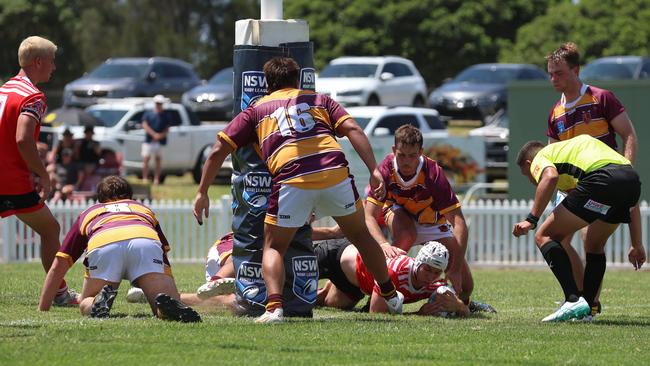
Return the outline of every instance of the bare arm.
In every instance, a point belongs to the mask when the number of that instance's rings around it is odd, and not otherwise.
[[[367,201],[364,206],[365,220],[369,231],[371,235],[377,242],[381,244],[385,243],[389,243],[387,239],[384,235],[378,223],[377,218],[381,213],[381,208],[373,203]]]
[[[535,194],[535,198],[531,212],[535,216],[540,218],[553,195],[557,185],[559,175],[556,169],[552,167],[548,167],[543,170],[542,176],[537,186]],[[514,225],[513,234],[517,237],[527,234],[529,230],[533,229],[533,224],[527,221],[522,221]]]
[[[461,248],[463,257],[465,254],[467,249],[468,239],[468,231],[466,222],[464,216],[460,207],[459,207],[444,214],[446,220],[450,223],[453,228],[454,236]]]
[[[640,270],[646,260],[646,255],[642,239],[641,217],[638,203],[630,212],[631,220],[629,227],[631,242],[631,246],[628,252],[628,258],[636,270]]]
[[[209,204],[208,189],[222,165],[225,159],[234,149],[229,144],[224,142],[218,137],[202,169],[202,176],[194,202],[193,207],[193,213],[198,223],[202,225],[203,217],[208,217],[209,213]]]
[[[345,237],[339,225],[337,225],[330,227],[312,227],[312,240],[322,240],[335,239],[339,239]]]
[[[458,316],[465,317],[470,314],[469,308],[465,305],[461,299],[451,292],[449,290],[443,294],[436,295],[436,300],[432,303],[428,302],[422,305],[422,306],[416,314],[419,315],[437,315],[441,312],[455,312]]]
[[[372,174],[377,164],[371,146],[367,137],[363,131],[353,119],[349,118],[337,127],[337,131],[338,135],[347,137],[358,154],[367,167],[370,173]]]
[[[17,147],[21,156],[25,162],[29,170],[39,176],[39,194],[43,200],[46,199],[49,194],[51,187],[49,176],[39,156],[34,138],[34,134],[37,124],[37,120],[26,114],[21,114],[18,118],[17,122],[16,139]]]
[[[614,130],[621,138],[623,142],[623,155],[634,164],[636,156],[637,148],[637,136],[635,130],[629,117],[626,112],[622,112],[611,121],[611,124]]]
[[[60,257],[55,257],[54,261],[46,276],[40,298],[39,305],[39,311],[48,311],[50,308],[60,284],[70,267],[68,260]]]

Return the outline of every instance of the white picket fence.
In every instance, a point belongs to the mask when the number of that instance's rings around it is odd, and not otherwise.
[[[463,210],[469,226],[469,237],[467,259],[471,264],[502,266],[535,266],[544,264],[543,258],[535,246],[533,234],[518,238],[513,237],[511,233],[513,225],[527,216],[533,201],[480,200],[464,205]],[[170,258],[173,262],[202,262],[211,244],[230,230],[232,216],[231,207],[231,197],[224,195],[220,200],[212,202],[209,216],[200,227],[196,222],[191,211],[191,201],[157,201],[145,202],[155,213],[171,245]],[[13,216],[0,220],[0,262],[22,262],[39,260],[40,246],[40,238],[31,230]],[[626,225],[621,225],[609,240],[605,248],[609,266],[627,266],[627,251],[629,247],[629,232]],[[65,202],[48,206],[61,224],[62,239],[79,213],[89,206],[87,204]],[[642,226],[644,243],[648,252],[648,232],[650,225],[650,209],[645,201],[641,205]],[[578,235],[574,235],[572,244],[582,255],[584,251]],[[319,225],[328,225],[332,220],[319,220]]]

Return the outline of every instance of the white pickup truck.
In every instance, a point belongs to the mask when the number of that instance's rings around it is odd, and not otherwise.
[[[94,138],[104,148],[111,149],[122,154],[122,163],[125,174],[142,174],[142,164],[141,147],[145,138],[145,134],[141,124],[143,114],[148,110],[152,110],[154,106],[152,98],[126,98],[122,99],[99,100],[98,104],[89,107],[85,110],[102,122],[103,126],[94,127]],[[164,112],[168,114],[172,122],[167,140],[167,145],[162,150],[162,175],[181,175],[189,171],[192,172],[194,180],[198,183],[200,179],[202,165],[216,138],[216,134],[224,128],[226,124],[201,124],[194,114],[187,111],[183,104],[173,103],[165,103]],[[229,157],[217,177],[218,182],[229,182],[232,171],[232,165]],[[75,139],[83,138],[83,126],[69,126]],[[66,126],[57,126],[54,131],[59,139]]]

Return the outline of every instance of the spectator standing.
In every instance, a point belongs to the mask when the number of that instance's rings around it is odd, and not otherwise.
[[[143,181],[148,183],[149,166],[149,162],[152,155],[154,156],[155,162],[154,178],[153,183],[156,185],[160,183],[161,163],[161,148],[167,144],[167,137],[171,123],[163,108],[164,104],[167,100],[164,96],[159,94],[153,97],[154,105],[154,110],[146,112],[143,116],[142,121],[142,126],[145,131],[145,142],[142,146],[143,168]]]

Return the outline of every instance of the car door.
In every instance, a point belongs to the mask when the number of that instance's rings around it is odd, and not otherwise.
[[[380,118],[375,127],[371,132],[371,136],[393,136],[396,130],[403,125],[408,124],[412,125],[418,128],[420,127],[418,119],[416,115],[407,113],[402,113],[398,114],[388,115]]]
[[[167,139],[167,144],[162,150],[162,154],[163,166],[168,169],[179,170],[188,170],[193,168],[193,164],[187,164],[194,162],[194,157],[191,156],[193,150],[192,145],[192,137],[190,131],[191,127],[182,125],[182,118],[178,109],[167,109],[164,110],[172,124]]]
[[[401,105],[411,105],[414,99],[415,91],[413,87],[412,72],[407,66],[397,62],[387,62],[383,67],[380,76],[385,73],[389,73],[393,75],[392,78],[385,80],[380,79],[379,83],[381,92],[379,93],[382,105],[394,106]]]

